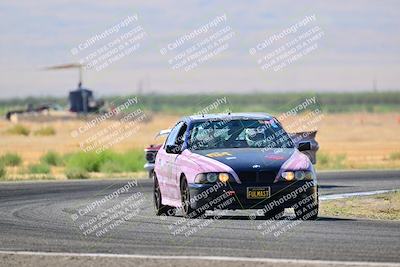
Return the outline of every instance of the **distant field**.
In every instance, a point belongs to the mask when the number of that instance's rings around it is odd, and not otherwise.
[[[199,112],[199,107],[212,103],[216,99],[226,97],[228,102],[227,106],[232,110],[236,112],[245,112],[249,111],[275,113],[285,112],[292,108],[295,104],[303,101],[308,98],[316,96],[317,101],[317,105],[321,106],[324,112],[329,113],[358,112],[381,112],[400,111],[400,92],[386,92],[340,93],[313,93],[291,93],[247,94],[232,94],[210,95],[174,95],[162,96],[158,95],[148,96],[144,96],[140,98],[143,106],[154,111],[163,111],[187,113]]]
[[[284,112],[293,107],[294,103],[300,102],[307,98],[315,96],[318,104],[322,107],[323,111],[327,113],[360,112],[400,112],[400,92],[370,92],[348,93],[310,93],[276,93],[242,94],[203,94],[181,95],[170,95],[148,94],[138,96],[140,106],[145,110],[152,112],[167,112],[171,114],[190,114],[198,111],[212,103],[217,99],[226,97],[227,104],[221,105],[220,110],[228,108],[236,112],[251,111],[275,113]],[[35,105],[46,103],[52,103],[67,107],[67,98],[28,98],[20,99],[0,100],[0,115],[5,113],[10,109],[26,108],[28,103]],[[106,102],[111,102],[117,99],[122,99],[130,96],[123,97],[105,97]]]
[[[317,139],[320,145],[320,150],[318,154],[318,160],[317,169],[354,169],[377,168],[400,168],[400,113],[377,113],[359,113],[327,114],[311,128],[318,128]],[[0,120],[0,156],[4,153],[9,152],[16,153],[22,157],[22,164],[18,167],[7,167],[8,175],[20,176],[21,168],[26,168],[30,165],[39,163],[42,156],[49,151],[54,151],[62,155],[69,153],[81,151],[79,146],[80,138],[72,138],[70,133],[83,125],[83,121],[75,120],[42,123],[34,122],[19,122],[31,132],[27,135],[17,135],[8,133],[9,129],[13,129],[16,125],[4,120]],[[111,147],[113,151],[120,152],[135,151],[140,154],[147,145],[155,142],[154,137],[160,129],[171,128],[180,116],[157,113],[148,113],[148,120],[140,123],[140,128],[136,133]],[[63,167],[51,167],[51,174],[61,179],[65,179]],[[35,135],[34,132],[50,132],[42,130],[46,127],[54,129],[54,134],[46,135]],[[103,167],[111,172],[116,166],[111,165]],[[103,128],[113,122],[104,122]],[[94,133],[99,129],[94,129]],[[139,160],[143,162],[143,157]]]

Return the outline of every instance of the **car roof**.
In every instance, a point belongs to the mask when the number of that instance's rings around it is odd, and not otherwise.
[[[190,122],[204,121],[211,120],[241,120],[239,119],[246,120],[262,120],[266,119],[271,120],[269,119],[275,118],[271,115],[266,113],[220,113],[216,114],[199,114],[188,116],[181,118],[181,121]]]

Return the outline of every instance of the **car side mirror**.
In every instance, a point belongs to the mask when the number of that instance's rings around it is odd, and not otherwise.
[[[298,145],[298,150],[300,151],[304,151],[311,150],[311,142],[300,142]]]
[[[177,145],[173,144],[175,145],[166,145],[165,151],[167,152],[165,153],[176,154],[180,154],[181,150],[180,152],[180,147],[181,146]]]

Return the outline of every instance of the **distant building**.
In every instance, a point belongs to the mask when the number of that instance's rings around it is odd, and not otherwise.
[[[70,110],[71,112],[84,113],[94,112],[98,111],[100,105],[95,101],[93,97],[93,93],[91,90],[83,88],[80,85],[77,90],[71,91],[70,90],[69,96]]]

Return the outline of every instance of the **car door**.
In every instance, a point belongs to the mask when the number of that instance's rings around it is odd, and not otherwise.
[[[179,122],[173,128],[168,136],[166,141],[163,147],[159,152],[160,154],[157,158],[157,164],[161,167],[157,169],[157,174],[160,178],[159,180],[161,189],[164,197],[170,199],[176,199],[178,193],[176,186],[176,164],[175,166],[176,159],[179,154],[177,152],[171,153],[166,150],[167,146],[174,145],[177,143],[179,133],[183,125],[185,125],[184,122]]]
[[[171,184],[174,184],[174,190],[172,191],[174,200],[180,201],[181,197],[180,188],[180,175],[181,171],[180,171],[182,166],[179,166],[178,161],[179,163],[178,158],[182,156],[181,154],[183,147],[185,139],[185,134],[187,130],[187,124],[183,123],[181,126],[175,139],[174,144],[177,148],[173,155],[170,159],[171,159],[170,166],[171,164]]]

